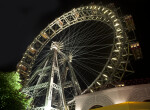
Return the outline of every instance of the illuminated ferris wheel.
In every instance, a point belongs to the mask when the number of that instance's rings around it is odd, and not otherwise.
[[[28,47],[17,67],[17,72],[19,72],[24,80],[22,82],[24,86],[22,92],[27,94],[33,98],[33,110],[67,110],[73,108],[74,101],[74,97],[83,94],[96,91],[109,85],[114,86],[115,82],[120,81],[125,73],[128,62],[129,56],[129,46],[128,37],[126,31],[128,29],[133,30],[132,19],[127,18],[128,22],[119,17],[115,9],[111,5],[105,6],[92,5],[88,5],[74,9],[56,19],[45,28],[33,41]],[[125,23],[128,27],[124,27]]]

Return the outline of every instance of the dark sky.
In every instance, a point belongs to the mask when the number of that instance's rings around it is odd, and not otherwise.
[[[22,55],[25,51],[27,47],[40,32],[43,29],[51,22],[57,17],[61,15],[65,12],[67,12],[73,8],[78,6],[85,5],[92,2],[97,3],[102,2],[99,0],[5,0],[1,0],[0,3],[0,71],[11,71],[16,69],[16,66],[19,61],[22,57]],[[120,7],[123,13],[126,14],[132,14],[133,16],[136,28],[136,33],[137,39],[140,43],[142,49],[143,55],[143,59],[138,61],[133,61],[133,65],[135,72],[134,76],[135,78],[150,77],[149,68],[149,48],[150,43],[149,36],[150,38],[148,24],[149,24],[148,5],[144,0],[103,0],[101,1],[105,4],[113,2],[115,3],[117,7]]]

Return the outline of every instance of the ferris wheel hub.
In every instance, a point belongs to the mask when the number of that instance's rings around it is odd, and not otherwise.
[[[67,61],[71,63],[72,61],[73,56],[70,52],[69,55],[64,54],[61,50],[63,49],[63,43],[59,42],[52,42],[51,47],[50,49],[53,50],[53,49],[57,51],[57,52],[63,56],[62,60],[61,58],[61,63],[63,63]]]
[[[53,50],[54,49],[58,51],[62,50],[63,46],[63,43],[59,42],[52,42],[50,49]]]

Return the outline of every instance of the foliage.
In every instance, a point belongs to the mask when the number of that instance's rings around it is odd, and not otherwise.
[[[28,99],[27,96],[19,91],[21,88],[22,87],[20,83],[19,84],[20,80],[21,82],[19,74],[15,72],[3,73],[5,72],[0,72],[0,109],[3,110],[26,110],[27,107],[30,107],[30,103],[32,99]]]

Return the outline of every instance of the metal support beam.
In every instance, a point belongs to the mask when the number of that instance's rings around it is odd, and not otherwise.
[[[52,65],[51,75],[49,81],[48,88],[46,96],[45,105],[45,110],[51,110],[51,108],[54,108],[63,110],[67,110],[67,106],[66,104],[64,95],[62,86],[61,77],[59,70],[59,68],[57,56],[57,49],[56,49],[54,44],[52,42],[52,45],[54,53]],[[57,105],[54,105],[54,103],[56,103],[57,101]]]

